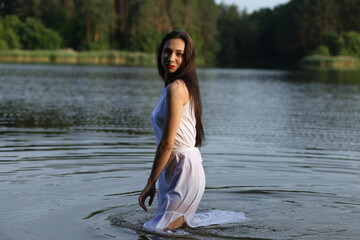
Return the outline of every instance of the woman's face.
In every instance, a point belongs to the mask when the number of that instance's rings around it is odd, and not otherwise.
[[[161,62],[163,67],[166,71],[170,73],[174,73],[180,66],[183,60],[183,56],[185,48],[185,42],[181,39],[175,38],[177,39],[171,39],[166,42],[163,49],[162,54]]]

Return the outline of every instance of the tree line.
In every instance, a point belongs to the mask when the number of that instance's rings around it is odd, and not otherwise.
[[[360,21],[358,20],[360,15],[360,0],[291,0],[289,3],[277,6],[274,10],[266,9],[262,9],[252,14],[248,14],[243,11],[239,15],[236,6],[220,6],[221,11],[218,23],[219,23],[218,34],[221,48],[219,52],[220,66],[224,63],[228,66],[250,65],[254,64],[263,65],[270,65],[273,63],[281,63],[283,64],[295,62],[307,55],[312,54],[335,55],[350,55],[360,58]]]
[[[25,0],[0,0],[0,49],[50,49],[71,48],[79,51],[90,50],[104,50],[113,49],[130,51],[153,52],[164,34],[174,29],[184,30],[192,36],[196,45],[198,56],[209,66],[233,67],[250,66],[268,66],[295,62],[308,54],[337,55],[348,55],[360,57],[360,20],[360,0],[292,0],[273,9],[262,9],[251,14],[239,9],[234,5],[215,4],[214,0]]]

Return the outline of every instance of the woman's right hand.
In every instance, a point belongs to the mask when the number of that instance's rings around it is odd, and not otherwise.
[[[155,184],[152,184],[148,183],[143,190],[140,195],[138,199],[139,204],[146,212],[147,210],[147,209],[145,205],[146,198],[149,197],[150,197],[149,201],[149,205],[150,207],[154,199],[156,191]]]

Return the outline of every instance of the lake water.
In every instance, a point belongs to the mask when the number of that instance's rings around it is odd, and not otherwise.
[[[122,68],[116,67],[0,64],[0,239],[8,240],[107,239],[173,239],[143,232],[140,226],[156,212],[156,201],[147,214],[137,204],[137,198],[149,175],[155,150],[155,141],[149,121],[149,115],[156,103],[162,84],[153,68]],[[205,212],[214,209],[244,212],[249,219],[244,222],[188,229],[190,239],[360,239],[360,72],[257,70],[235,69],[198,69],[203,99],[206,142],[202,150],[207,183],[204,196],[198,211]]]

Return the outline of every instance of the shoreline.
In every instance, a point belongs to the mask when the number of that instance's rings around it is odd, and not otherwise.
[[[360,59],[359,59],[355,57],[343,55],[335,56],[312,55],[308,56],[307,56],[300,60],[299,64],[302,69],[311,70],[359,70],[360,68]]]
[[[61,50],[8,50],[0,51],[0,63],[32,63],[65,64],[96,65],[128,66],[137,67],[156,67],[156,57],[154,53],[124,51],[116,50],[92,51],[77,51],[70,49],[63,49]],[[205,66],[203,58],[198,58],[195,63],[199,66]]]
[[[153,54],[142,52],[133,52],[112,50],[104,51],[90,51],[78,52],[71,49],[67,49],[63,50],[8,50],[0,52],[0,63],[39,63],[62,64],[72,64],[107,65],[130,66],[152,67],[156,65],[155,55]]]
[[[77,51],[70,49],[63,49],[61,50],[8,50],[0,51],[0,63],[32,63],[37,64],[41,63],[54,64],[65,64],[70,65],[74,64],[85,65],[99,65],[122,66],[145,67],[156,67],[156,58],[154,53],[136,52],[114,50],[94,51]],[[284,64],[267,61],[255,63],[248,63],[235,68],[269,69],[292,69],[315,70],[360,70],[360,59],[350,56],[333,56],[311,55],[303,58],[298,62]],[[198,67],[212,67],[233,69],[234,67],[205,66],[203,58],[199,58],[196,62]]]

